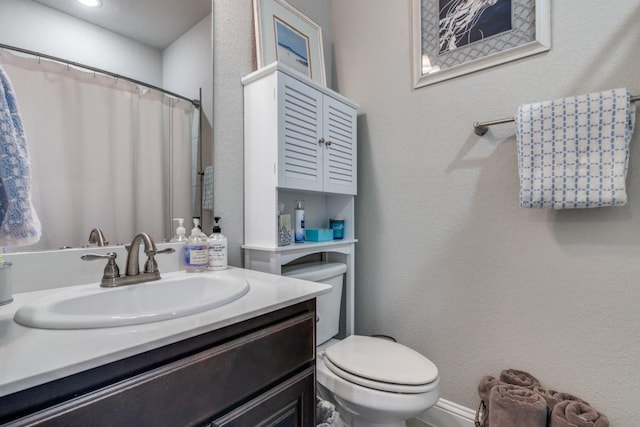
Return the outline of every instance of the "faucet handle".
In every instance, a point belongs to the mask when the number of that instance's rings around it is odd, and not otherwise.
[[[145,253],[148,256],[154,256],[157,254],[167,254],[174,253],[175,249],[171,248],[167,248],[162,250],[152,249],[146,250]],[[128,251],[131,249],[131,245],[125,245],[125,250]]]
[[[151,255],[164,254],[170,254],[175,252],[175,249],[173,248],[164,248],[166,249],[152,251],[150,252],[155,252]]]
[[[115,282],[118,277],[120,277],[119,268],[116,262],[117,253],[113,252],[109,252],[105,254],[99,254],[89,253],[82,256],[81,257],[82,260],[89,261],[103,259],[108,259],[107,264],[104,269],[103,276],[101,282],[101,286],[106,287],[110,287],[115,286]]]
[[[113,252],[109,252],[105,254],[101,254],[89,253],[81,256],[81,259],[87,261],[102,259],[115,260],[117,257],[117,253]]]
[[[145,273],[155,273],[159,271],[158,268],[157,263],[154,257],[158,254],[170,254],[175,252],[175,248],[167,248],[160,250],[154,249],[156,250],[148,250],[146,253],[148,257],[145,263],[145,270],[144,268]]]

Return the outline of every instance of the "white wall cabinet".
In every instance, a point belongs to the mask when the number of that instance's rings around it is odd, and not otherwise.
[[[348,268],[345,286],[345,303],[346,313],[343,333],[353,334],[353,297],[355,240],[354,225],[354,197],[357,191],[357,105],[339,94],[319,85],[278,63],[274,63],[242,78],[244,93],[244,140],[245,235],[243,249],[247,268],[281,275],[281,266],[311,254],[321,254],[324,259],[346,263]],[[278,246],[278,208],[283,205],[285,214],[290,214],[293,221],[296,200],[305,200],[306,228],[328,228],[330,218],[339,217],[345,219],[344,239],[318,243],[308,242]]]
[[[343,99],[336,98],[314,88],[306,83],[284,73],[278,73],[275,77],[277,81],[277,94],[278,124],[277,128],[278,146],[278,186],[284,188],[347,194],[356,194],[357,181],[355,171],[356,161],[356,109]]]
[[[288,74],[283,67],[273,64],[243,78],[245,107],[245,144],[251,145],[248,163],[269,161],[274,169],[277,187],[292,189],[356,195],[357,189],[356,163],[357,151],[356,105],[340,95],[292,73]]]

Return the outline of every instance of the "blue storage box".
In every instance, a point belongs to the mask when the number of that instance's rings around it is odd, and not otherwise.
[[[305,235],[306,241],[314,242],[327,241],[331,241],[334,237],[332,229],[305,229]]]

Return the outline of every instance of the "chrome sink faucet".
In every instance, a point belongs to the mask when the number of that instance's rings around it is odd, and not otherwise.
[[[90,244],[95,244],[100,247],[102,247],[108,245],[108,241],[106,241],[105,237],[101,229],[99,228],[93,228],[90,233],[88,240]]]
[[[140,274],[139,261],[139,248],[142,241],[144,244],[145,253],[148,258],[145,264],[145,273],[158,273],[157,264],[154,259],[155,267],[148,265],[150,261],[157,252],[156,246],[152,238],[148,234],[143,232],[136,235],[133,239],[130,245],[126,246],[128,253],[126,264],[126,276],[135,276]]]
[[[152,238],[146,233],[139,233],[133,239],[130,245],[124,247],[128,250],[125,272],[125,276],[120,276],[119,272],[119,268],[116,262],[117,255],[114,251],[103,255],[99,254],[88,254],[81,256],[81,260],[86,260],[107,259],[107,265],[104,270],[103,276],[101,282],[101,287],[114,287],[139,283],[157,280],[161,278],[155,258],[156,254],[166,254],[175,252],[174,248],[168,248],[158,251]],[[140,242],[144,243],[144,248],[147,259],[145,265],[144,272],[140,273],[139,259]]]

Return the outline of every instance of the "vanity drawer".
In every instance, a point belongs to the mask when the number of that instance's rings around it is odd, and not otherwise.
[[[314,336],[315,315],[312,311],[250,333],[241,337],[185,358],[66,402],[17,421],[15,425],[85,426],[90,425],[148,425],[181,426],[201,423],[262,393],[295,372],[313,366],[315,357]]]
[[[204,427],[268,426],[315,426],[315,372],[314,367],[310,367],[300,373],[270,390],[220,418],[208,423]]]

